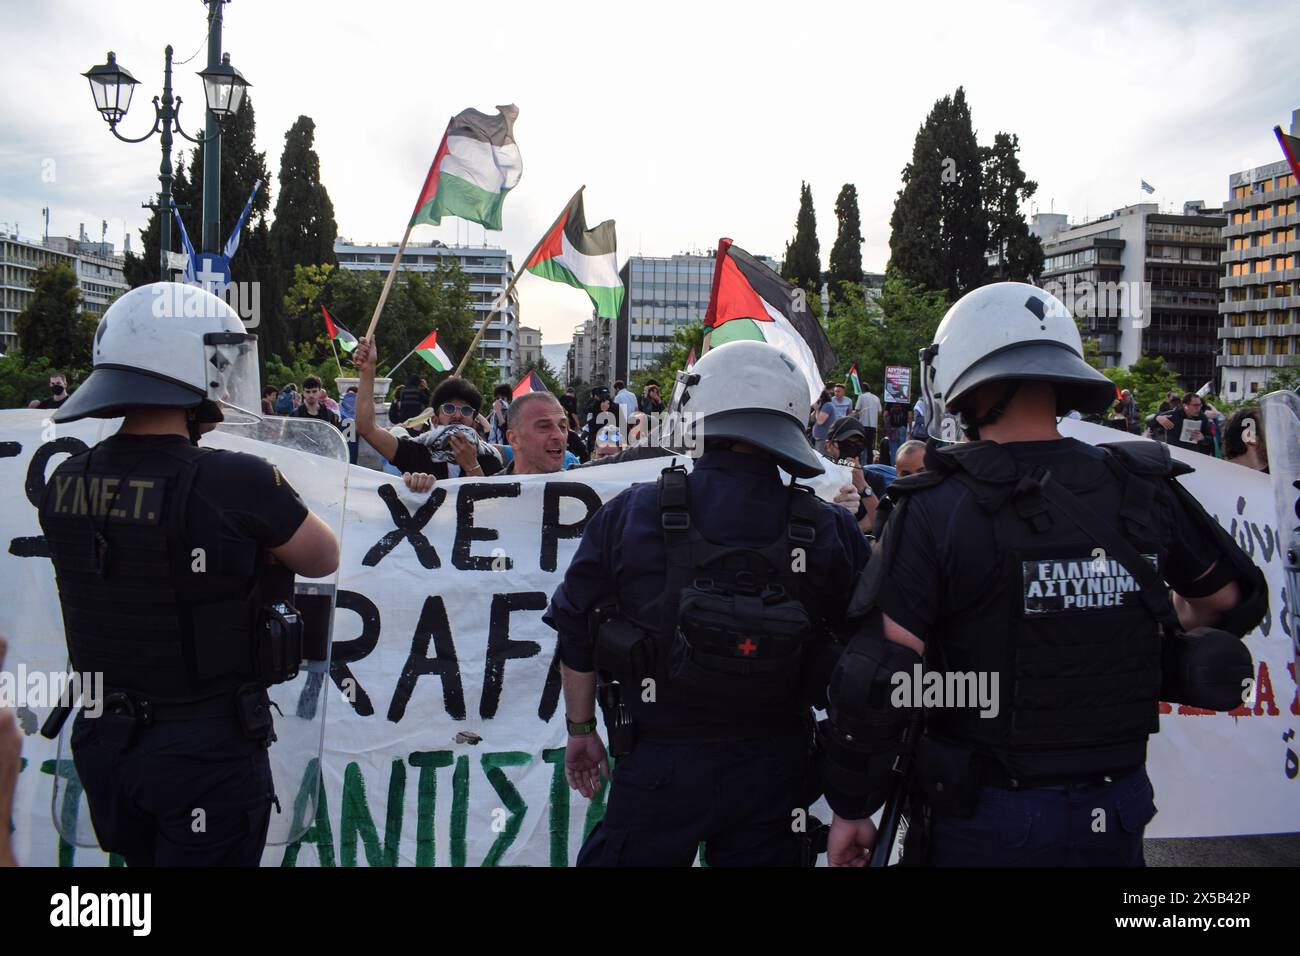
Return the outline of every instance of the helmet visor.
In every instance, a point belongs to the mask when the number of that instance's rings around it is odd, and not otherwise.
[[[205,367],[207,378],[207,397],[211,400],[233,406],[249,412],[257,412],[260,408],[260,385],[256,335],[244,332],[218,332],[204,335]]]
[[[942,397],[936,394],[933,387],[936,374],[936,369],[933,363],[936,352],[935,347],[931,346],[920,350],[920,378],[923,406],[926,416],[926,428],[929,436],[940,441],[951,443],[967,441],[961,414],[947,408]]]

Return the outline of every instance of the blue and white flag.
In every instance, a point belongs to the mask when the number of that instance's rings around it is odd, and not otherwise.
[[[1153,194],[1156,190],[1144,180],[1140,180],[1141,189],[1148,194]]]
[[[233,258],[239,246],[242,230],[249,216],[254,199],[261,184],[261,180],[257,180],[235,226],[223,249],[223,254],[226,259]]]
[[[173,197],[171,201],[171,208],[178,226],[184,252],[187,257],[183,278],[184,283],[197,284],[197,280],[195,276],[195,262],[196,256],[195,251],[189,239],[182,219]]]

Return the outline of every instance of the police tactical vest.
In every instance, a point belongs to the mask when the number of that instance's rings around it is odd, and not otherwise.
[[[53,560],[72,666],[78,671],[103,672],[106,687],[135,691],[160,701],[189,701],[235,689],[252,675],[254,589],[257,568],[223,568],[220,554],[193,555],[186,531],[187,502],[202,458],[214,452],[178,442],[128,449],[109,441],[70,458],[56,469],[47,484],[40,508],[40,520]]]
[[[803,571],[816,537],[816,502],[809,488],[791,486],[786,533],[765,547],[756,549],[717,544],[705,538],[691,521],[686,471],[680,466],[663,470],[658,483],[658,500],[665,545],[667,575],[665,589],[657,607],[657,668],[671,695],[686,701],[710,701],[741,709],[767,710],[798,705],[803,656],[813,636],[813,624],[800,598]]]
[[[1154,609],[1133,576],[1072,519],[1047,502],[1042,491],[1047,474],[1039,465],[1025,470],[1007,450],[989,441],[949,447],[927,457],[933,472],[922,482],[896,483],[891,489],[898,497],[941,480],[955,480],[966,486],[993,526],[993,541],[958,542],[998,569],[988,597],[971,610],[942,621],[927,650],[928,667],[944,674],[947,687],[971,686],[980,675],[999,675],[997,716],[983,716],[976,705],[927,709],[927,734],[968,743],[997,760],[1011,777],[1083,774],[1141,765],[1144,761],[1147,735],[1157,732],[1161,674],[1159,621],[1170,618],[1173,609]],[[1156,500],[1159,479],[1132,474],[1109,452],[1104,464],[1092,460],[1050,479],[1065,487],[1097,522],[1109,522],[1157,571],[1163,564],[1167,536]]]

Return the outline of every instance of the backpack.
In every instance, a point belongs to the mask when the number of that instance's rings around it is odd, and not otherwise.
[[[275,415],[291,416],[294,410],[293,406],[292,391],[288,388],[283,388],[277,395],[274,405]]]

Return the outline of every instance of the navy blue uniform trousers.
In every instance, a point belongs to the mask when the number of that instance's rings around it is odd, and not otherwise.
[[[99,738],[98,721],[78,713],[71,737],[75,767],[86,794],[95,831],[104,850],[122,855],[128,866],[259,866],[266,839],[274,793],[267,746],[245,738],[235,716],[164,721],[138,729],[130,746],[122,751]]]
[[[911,825],[904,845],[904,863],[930,866],[1143,867],[1143,831],[1155,814],[1153,789],[1144,767],[1104,784],[1076,784],[1050,788],[1014,790],[981,787],[973,815],[966,818],[932,813],[928,825]],[[911,821],[919,823],[920,805],[913,801]]]
[[[703,861],[710,866],[797,866],[801,837],[806,827],[809,776],[808,735],[796,734],[764,739],[711,743],[640,741],[630,754],[617,759],[605,817],[589,835],[578,855],[577,866],[690,866],[703,842]]]

